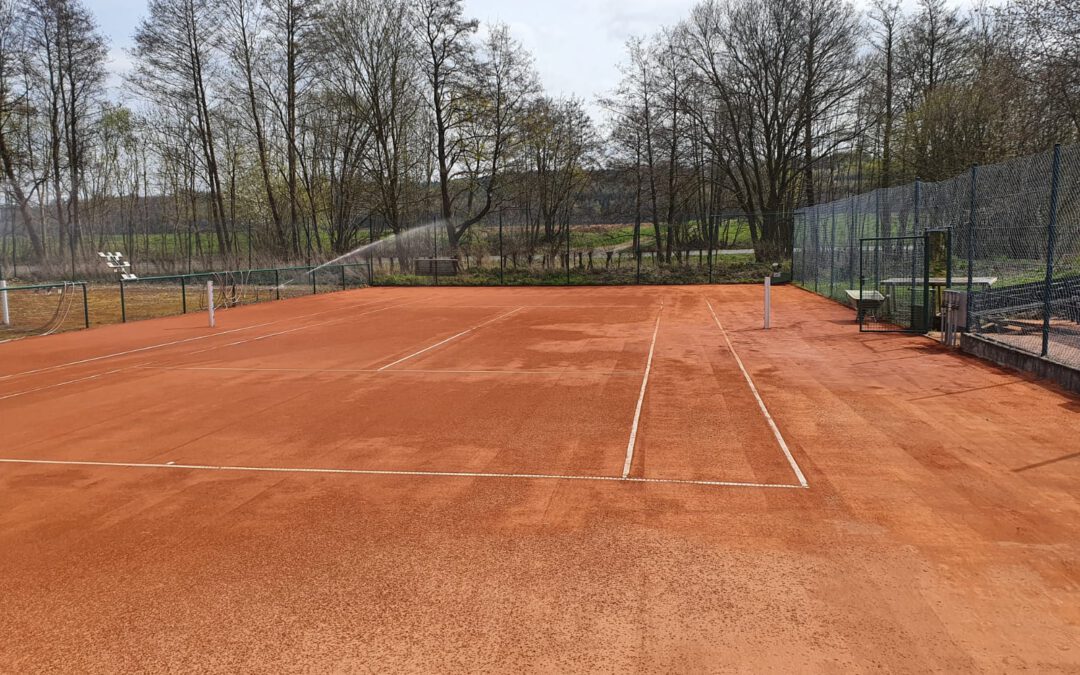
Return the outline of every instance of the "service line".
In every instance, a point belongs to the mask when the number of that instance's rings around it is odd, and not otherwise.
[[[181,356],[190,356],[220,349],[258,341],[303,330],[347,321],[351,319],[405,306],[427,298],[426,298],[385,306],[355,314],[303,325],[296,327],[257,336],[220,345],[216,345],[203,349],[185,353]]]
[[[27,375],[32,375],[124,356],[207,339],[250,330],[276,324],[285,321],[293,321],[318,316],[329,313],[343,311],[339,306],[335,308],[293,317],[289,317],[211,333],[162,343],[155,344],[54,365],[0,376],[0,381],[11,379]],[[366,307],[384,301],[377,300],[369,303],[360,304],[359,307]]]
[[[378,373],[404,362],[438,347],[477,330],[482,327],[521,311],[525,307],[517,307],[517,308],[476,325],[438,342],[376,369]]]
[[[636,443],[636,439],[641,416],[644,398],[651,370],[663,307],[662,304],[659,312],[658,312],[644,373],[637,401],[628,443],[622,475],[622,479],[627,479],[630,472]]]
[[[0,401],[18,397],[38,392],[100,378],[115,374],[129,368],[125,367],[89,376],[52,384],[0,396]]]
[[[51,466],[75,466],[101,468],[147,469],[174,469],[204,471],[297,474],[318,474],[341,475],[437,477],[452,478],[485,478],[575,481],[596,481],[600,482],[687,485],[718,487],[804,489],[804,485],[682,479],[652,478],[634,478],[614,476],[546,474],[449,471],[389,470],[331,468],[277,467],[164,463],[93,461],[0,458],[0,464]]]
[[[729,350],[734,358],[778,444],[795,475],[801,487],[806,488],[808,484],[804,475],[794,458],[786,442],[773,418],[767,408],[756,386],[738,354],[735,350],[727,332],[720,321],[710,301],[706,298],[706,303],[717,327],[721,332]]]

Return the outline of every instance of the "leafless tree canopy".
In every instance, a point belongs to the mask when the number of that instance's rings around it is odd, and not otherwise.
[[[572,221],[634,222],[636,244],[645,229],[664,264],[678,264],[695,241],[723,244],[718,215],[745,213],[759,260],[784,259],[790,252],[793,209],[875,187],[948,177],[972,164],[1002,160],[1080,139],[1080,5],[1070,0],[1020,0],[956,9],[941,0],[923,0],[909,13],[890,0],[877,0],[863,13],[843,0],[703,0],[679,23],[628,41],[619,86],[597,102],[605,119],[593,122],[583,101],[545,95],[529,54],[504,25],[484,25],[468,15],[462,0],[150,0],[134,35],[133,70],[116,92],[108,89],[107,42],[82,0],[0,0],[0,172],[5,198],[0,257],[16,256],[52,273],[71,271],[101,248],[116,249],[175,268],[326,259],[380,235],[438,220],[453,254],[476,226],[509,209],[541,241],[556,242]]]

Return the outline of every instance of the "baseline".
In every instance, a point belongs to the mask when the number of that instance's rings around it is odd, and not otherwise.
[[[206,471],[295,474],[363,475],[370,476],[402,476],[458,478],[482,478],[630,483],[685,485],[716,487],[763,488],[784,489],[805,489],[806,485],[655,478],[590,475],[541,474],[537,473],[497,473],[405,470],[385,470],[303,467],[271,467],[228,465],[120,462],[67,460],[24,459],[0,458],[0,464],[51,466],[76,466],[104,468],[151,469],[176,469]]]

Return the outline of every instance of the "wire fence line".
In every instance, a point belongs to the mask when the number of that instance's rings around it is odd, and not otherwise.
[[[943,287],[967,291],[967,331],[1073,367],[1080,367],[1080,145],[991,165],[972,167],[968,172],[941,182],[919,182],[870,192],[797,210],[793,248],[792,277],[797,285],[838,301],[854,304],[877,294],[894,308],[884,316],[899,329],[933,330],[940,321],[940,300],[922,309],[917,300],[897,302],[897,274],[915,290],[932,285],[936,295]],[[912,254],[911,237],[924,237],[928,249],[922,261]],[[925,310],[930,325],[918,325],[918,309]],[[860,321],[871,310],[859,308]]]
[[[119,323],[205,311],[209,305],[207,282],[213,282],[213,305],[218,308],[234,307],[363,287],[370,284],[372,276],[370,267],[363,263],[340,263],[315,266],[251,269],[144,277],[101,283],[89,283],[85,281],[22,285],[12,285],[0,279],[0,343],[13,339],[88,328],[92,325]]]

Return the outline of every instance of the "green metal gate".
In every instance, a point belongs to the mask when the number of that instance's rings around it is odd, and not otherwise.
[[[859,286],[856,302],[861,332],[886,332],[925,333],[929,331],[933,314],[930,278],[930,256],[929,235],[860,239]]]

